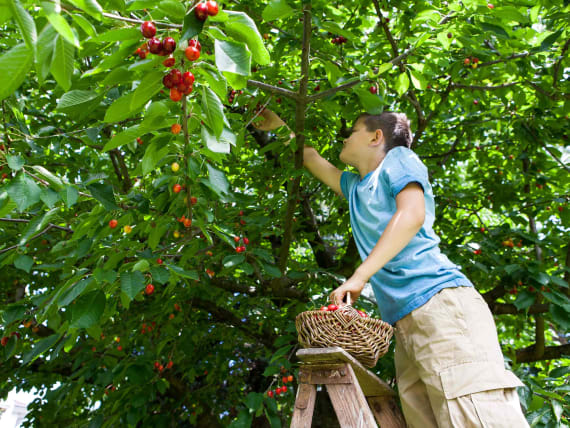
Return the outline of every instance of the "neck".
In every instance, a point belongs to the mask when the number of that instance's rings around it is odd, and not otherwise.
[[[355,166],[358,170],[360,174],[361,180],[369,173],[377,168],[381,163],[385,157],[385,154],[383,150],[380,151],[371,156],[367,159],[363,160],[361,164]]]

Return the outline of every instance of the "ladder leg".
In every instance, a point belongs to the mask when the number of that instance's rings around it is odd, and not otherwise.
[[[368,397],[367,400],[380,428],[406,428],[406,422],[394,398],[390,397],[374,396],[376,397]]]
[[[376,422],[351,366],[347,364],[346,366],[347,374],[351,381],[350,383],[328,384],[326,386],[341,427],[344,428],[377,428]]]
[[[291,428],[310,428],[311,426],[316,396],[316,386],[311,384],[301,383],[299,386],[297,393],[291,425]]]

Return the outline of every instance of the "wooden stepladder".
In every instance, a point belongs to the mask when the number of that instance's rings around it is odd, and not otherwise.
[[[343,349],[338,347],[318,348],[299,350],[296,355],[302,361],[299,372],[299,384],[292,421],[291,428],[310,428],[311,426],[316,396],[316,385],[325,385],[341,427],[346,428],[405,428],[406,424],[395,399],[396,393],[391,387],[367,369]]]

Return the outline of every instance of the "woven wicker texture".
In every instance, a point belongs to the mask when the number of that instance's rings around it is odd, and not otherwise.
[[[381,320],[361,316],[353,306],[348,304],[335,311],[307,311],[299,314],[295,320],[299,343],[305,348],[320,348],[337,346],[342,348],[350,354],[366,367],[374,367],[380,357],[384,355],[388,350],[393,331],[392,326]]]

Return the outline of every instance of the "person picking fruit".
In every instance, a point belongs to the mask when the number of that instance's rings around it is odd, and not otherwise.
[[[405,418],[410,427],[464,427],[469,426],[528,427],[515,388],[524,384],[511,372],[506,370],[492,315],[486,303],[468,278],[439,249],[440,238],[434,232],[435,202],[426,167],[412,149],[412,135],[409,121],[404,113],[384,112],[378,115],[363,113],[356,120],[342,144],[339,160],[357,169],[358,173],[342,171],[325,159],[311,146],[304,146],[304,166],[318,179],[348,201],[352,231],[362,262],[349,279],[329,294],[332,304],[342,305],[348,291],[354,301],[359,297],[365,285],[370,282],[383,320],[394,326],[396,339],[395,362],[398,388]],[[266,109],[260,113],[261,120],[253,125],[259,129],[267,131],[286,125],[275,113]]]

